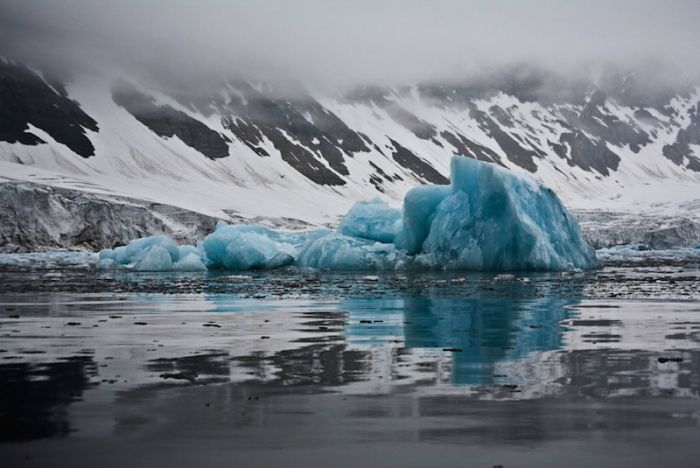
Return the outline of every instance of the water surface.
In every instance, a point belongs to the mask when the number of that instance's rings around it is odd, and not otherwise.
[[[700,305],[693,295],[698,270],[671,268],[646,269],[618,268],[592,273],[524,275],[327,275],[304,271],[241,275],[218,273],[168,275],[23,270],[0,273],[0,455],[14,464],[45,466],[123,466],[136,453],[146,465],[330,466],[590,466],[590,462],[602,466],[683,466],[700,452]]]

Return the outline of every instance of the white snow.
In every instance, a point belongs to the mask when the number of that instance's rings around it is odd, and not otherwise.
[[[100,132],[86,131],[96,150],[95,157],[83,159],[52,139],[47,133],[35,128],[29,130],[50,144],[31,146],[0,142],[0,177],[92,192],[121,195],[168,204],[226,219],[231,215],[247,218],[295,218],[317,225],[335,224],[355,201],[379,197],[396,207],[407,191],[419,183],[416,176],[393,161],[389,137],[397,141],[445,175],[449,175],[449,164],[454,148],[439,135],[443,130],[456,131],[499,154],[507,167],[519,173],[527,172],[508,160],[507,156],[463,109],[435,106],[421,98],[415,89],[410,93],[390,93],[399,105],[436,128],[438,145],[419,138],[376,106],[347,102],[319,93],[313,94],[325,108],[339,117],[352,129],[366,135],[384,154],[375,149],[344,158],[350,174],[345,186],[318,186],[293,169],[267,139],[261,144],[270,157],[260,157],[222,126],[220,115],[204,116],[157,92],[146,90],[160,102],[170,104],[231,138],[230,157],[212,161],[176,138],[161,139],[112,101],[109,88],[112,80],[92,76],[79,78],[68,87],[68,92],[99,125]],[[656,139],[636,154],[628,148],[613,148],[622,158],[619,168],[607,177],[571,166],[554,153],[548,142],[557,140],[564,129],[558,122],[560,109],[522,102],[511,96],[500,94],[487,101],[476,101],[477,107],[485,111],[495,105],[505,109],[516,123],[516,128],[501,127],[505,132],[546,153],[546,157],[535,160],[537,167],[535,178],[554,190],[569,208],[594,208],[665,213],[688,212],[687,207],[700,207],[700,174],[679,167],[663,156],[662,147],[674,141],[676,132],[659,131]],[[384,193],[379,193],[369,179],[374,172],[370,161],[389,175],[398,174],[403,180],[383,182]],[[700,100],[700,94],[687,98],[677,98],[671,103],[686,124],[689,108]],[[633,109],[610,104],[608,110],[622,120],[633,119]],[[239,94],[232,85],[224,90],[231,94]],[[662,121],[667,117],[647,109]],[[264,90],[261,83],[255,89]]]

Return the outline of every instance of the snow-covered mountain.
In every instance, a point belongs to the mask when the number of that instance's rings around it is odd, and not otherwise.
[[[321,91],[304,87],[233,79],[192,89],[148,85],[133,77],[84,73],[62,84],[20,63],[0,60],[0,177],[13,181],[91,193],[113,200],[171,205],[212,217],[289,225],[332,224],[357,200],[379,196],[397,206],[407,190],[420,183],[447,183],[450,157],[455,153],[502,165],[512,170],[530,174],[552,188],[571,209],[662,211],[667,214],[694,212],[700,198],[700,89],[691,84],[669,86],[648,80],[643,73],[606,69],[594,79],[572,79],[524,65],[487,73],[456,83],[421,83],[399,87],[362,86],[342,91]]]

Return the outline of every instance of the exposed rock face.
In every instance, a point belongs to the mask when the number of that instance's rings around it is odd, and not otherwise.
[[[263,93],[248,83],[237,81],[232,84],[236,91],[227,102],[220,98],[213,98],[209,106],[200,110],[207,113],[215,111],[221,115],[225,126],[237,137],[260,156],[267,156],[268,152],[262,146],[266,138],[280,152],[282,159],[299,172],[317,184],[326,185],[343,185],[347,182],[342,177],[350,175],[344,159],[358,152],[367,152],[369,149],[360,134],[352,130],[339,118],[302,90],[295,90],[293,98],[277,96],[274,91]]]
[[[178,136],[183,142],[211,159],[223,158],[229,155],[228,144],[228,138],[213,130],[201,122],[191,117],[187,114],[168,105],[159,105],[154,102],[153,98],[140,92],[128,83],[119,80],[112,86],[112,95],[115,102],[124,108],[143,124],[159,136],[164,137]]]
[[[604,141],[591,139],[578,129],[571,132],[563,133],[560,138],[560,145],[553,146],[558,155],[564,159],[566,159],[568,164],[573,167],[579,167],[585,170],[594,170],[606,176],[610,175],[610,170],[616,170],[619,164],[620,160],[619,156],[610,150]]]
[[[53,139],[69,148],[77,154],[85,158],[94,155],[95,148],[85,133],[85,129],[98,131],[98,126],[95,120],[84,112],[77,103],[69,98],[61,84],[56,82],[49,84],[37,74],[25,66],[0,60],[0,141],[30,145],[46,144],[46,142],[31,132],[29,125],[33,125],[49,134]]]
[[[511,161],[533,173],[536,171],[537,167],[534,160],[543,156],[537,151],[527,142],[519,142],[499,125],[498,122],[482,111],[476,110],[472,110],[470,115],[484,128],[486,133],[497,142],[499,146],[506,154]],[[513,127],[515,126],[511,121],[505,127]],[[502,112],[501,117],[501,121],[503,121],[504,114]],[[494,109],[492,106],[492,113]]]
[[[690,145],[700,145],[700,105],[696,105],[690,112],[690,124],[687,128],[679,129],[675,143],[663,147],[663,155],[678,165],[683,165],[687,160],[687,168],[700,172],[700,155],[694,153]]]
[[[2,182],[0,186],[0,252],[20,252],[51,248],[68,248],[79,247],[97,250],[125,244],[135,238],[148,235],[165,234],[183,242],[194,243],[213,230],[218,219],[168,205],[150,203],[121,197],[100,195],[21,182]]]
[[[423,181],[436,184],[445,185],[449,183],[449,179],[438,172],[431,166],[412,152],[395,141],[390,139],[390,141],[395,148],[392,156],[395,161],[403,167],[408,169],[421,178]]]

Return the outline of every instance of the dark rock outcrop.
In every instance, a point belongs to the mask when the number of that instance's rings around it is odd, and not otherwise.
[[[168,105],[157,105],[153,98],[142,93],[125,81],[117,81],[112,87],[112,95],[114,102],[125,109],[144,125],[161,137],[178,137],[186,144],[212,160],[229,156],[228,141],[227,137],[213,130],[203,123],[187,114]]]
[[[346,125],[342,120],[322,106],[302,90],[296,90],[294,98],[276,96],[274,92],[262,93],[246,82],[237,81],[231,84],[236,91],[227,102],[217,98],[213,102],[214,107],[222,115],[224,125],[239,139],[260,156],[268,155],[261,145],[266,137],[279,152],[282,159],[307,178],[320,185],[343,185],[347,182],[341,176],[348,176],[349,172],[345,164],[345,156],[351,156],[357,152],[365,152],[369,150],[361,136]]]
[[[475,109],[470,112],[470,116],[475,119],[489,136],[495,140],[507,156],[509,160],[521,167],[533,173],[538,169],[534,160],[543,156],[532,148],[528,149],[523,146],[508,133],[503,130],[500,125],[486,113]]]
[[[53,139],[69,148],[77,154],[85,158],[94,155],[95,149],[84,130],[99,131],[97,122],[83,111],[77,102],[69,98],[65,89],[57,82],[48,83],[39,75],[25,66],[0,60],[0,141],[30,145],[47,143],[30,131],[29,125],[33,125],[49,134]]]
[[[690,146],[691,144],[696,145],[700,145],[700,105],[696,105],[690,112],[691,121],[688,127],[680,130],[677,135],[676,140],[673,144],[664,146],[662,151],[665,156],[676,164],[681,166],[685,165],[688,169],[695,171],[700,172],[700,155],[695,155]]]
[[[619,164],[620,160],[619,156],[608,148],[604,140],[592,140],[584,133],[578,130],[573,131],[562,134],[560,138],[561,145],[553,147],[560,157],[565,158],[568,153],[567,161],[570,166],[575,167],[579,167],[585,170],[589,170],[593,169],[605,176],[609,175],[610,170],[616,170]]]
[[[426,182],[445,185],[449,183],[449,179],[444,176],[431,166],[408,149],[404,147],[394,140],[389,139],[394,148],[392,155],[393,158],[398,164],[414,173],[421,179]]]

